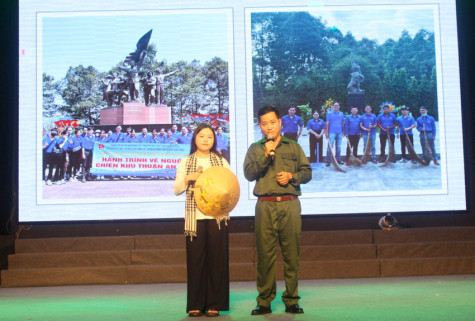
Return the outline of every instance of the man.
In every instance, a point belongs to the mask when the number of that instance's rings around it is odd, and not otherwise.
[[[298,304],[298,286],[299,252],[301,229],[301,209],[298,195],[301,195],[300,184],[304,184],[310,181],[312,177],[311,167],[302,149],[298,143],[281,135],[281,122],[278,109],[272,106],[265,106],[258,111],[259,126],[266,137],[256,142],[249,147],[244,162],[244,175],[250,181],[256,181],[253,193],[258,199],[256,207],[255,234],[257,253],[257,285],[258,295],[256,308],[252,310],[251,315],[258,315],[271,313],[271,301],[276,297],[276,272],[277,242],[281,246],[284,263],[284,273],[286,289],[282,295],[282,299],[286,307],[285,311],[289,313],[303,313],[303,309]]]
[[[398,132],[397,136],[400,140],[401,146],[401,153],[402,157],[399,163],[406,163],[408,159],[406,155],[406,145],[407,143],[405,138],[408,137],[410,142],[412,146],[414,146],[413,135],[412,129],[416,127],[415,119],[409,114],[409,109],[405,106],[401,106],[402,116],[397,118],[398,124]],[[416,162],[413,158],[412,163]]]
[[[150,143],[152,138],[152,136],[150,135],[148,135],[148,131],[146,127],[142,128],[142,132],[141,135],[138,136],[137,141],[139,143]]]
[[[187,126],[188,134],[192,135],[189,137],[192,137],[194,133],[195,127],[193,123],[191,123]]]
[[[159,134],[154,137],[153,141],[156,143],[166,143],[166,141],[165,141],[167,136],[164,128],[161,128]],[[154,130],[156,134],[156,130],[154,128]]]
[[[63,130],[60,137],[57,140],[57,144],[59,149],[60,148],[62,152],[61,153],[61,157],[59,169],[59,178],[57,182],[55,183],[59,184],[63,184],[70,178],[68,177],[67,176],[67,170],[69,163],[69,156],[68,152],[69,150],[73,145],[72,137],[68,135],[68,131],[67,130]]]
[[[346,117],[345,122],[345,136],[348,140],[353,150],[353,156],[357,158],[357,153],[359,140],[361,136],[360,123],[360,116],[358,115],[358,111],[357,107],[351,107],[351,114]],[[350,146],[347,146],[346,151],[346,160],[345,165],[349,166],[349,160],[351,153]]]
[[[225,158],[228,162],[229,163],[230,162],[229,147],[229,140],[227,135],[223,134],[223,130],[221,126],[218,126],[217,129],[216,137],[217,143],[217,152]]]
[[[82,150],[81,143],[83,138],[81,129],[76,129],[75,134],[72,138],[73,144],[71,148],[70,162],[67,170],[70,182],[76,182],[76,176],[80,169],[82,161]]]
[[[68,173],[69,164],[72,151],[71,146],[72,148],[72,139],[74,135],[73,134],[73,128],[70,126],[68,126],[66,130],[67,130],[67,137],[70,143],[68,144],[67,145],[66,152],[64,156],[63,171],[65,173],[66,173],[65,177],[65,181],[68,181],[70,177]]]
[[[325,122],[319,118],[319,114],[317,110],[313,114],[313,119],[309,120],[307,125],[307,129],[309,133],[310,159],[310,163],[321,162],[323,161],[323,136],[325,127]],[[317,143],[318,145],[318,152],[317,149]]]
[[[49,134],[43,140],[42,146],[43,150],[43,177],[46,182],[46,185],[52,185],[52,182],[56,182],[59,177],[59,169],[61,158],[61,149],[57,148],[58,138],[56,137],[58,134],[58,128],[52,128]],[[47,167],[48,169],[48,175],[45,179],[45,173]],[[54,177],[53,174],[53,168],[54,170]]]
[[[178,131],[178,128],[176,124],[173,124],[171,128],[173,138],[176,140],[181,134],[181,133],[182,132]]]
[[[192,138],[192,134],[189,134],[186,127],[182,125],[181,130],[181,135],[178,136],[176,140],[177,143],[180,144],[191,144]]]
[[[375,151],[376,131],[375,129],[377,125],[376,123],[377,119],[376,115],[372,113],[371,114],[372,108],[370,105],[366,105],[365,109],[365,113],[360,118],[360,127],[363,131],[364,148],[365,152],[366,150],[368,139],[368,135],[370,135],[371,145],[371,149],[372,161],[375,165],[377,163],[376,158]]]
[[[113,143],[123,143],[126,135],[125,134],[121,132],[122,128],[119,124],[115,129],[115,132],[108,136],[106,140],[106,142]]]
[[[343,133],[344,125],[344,115],[340,110],[339,112],[340,107],[339,102],[335,101],[333,105],[333,111],[329,112],[326,117],[326,136],[329,141],[326,157],[326,166],[330,166],[330,148],[335,144],[336,153],[335,157],[339,165],[344,163],[340,161],[341,146],[340,148]]]
[[[90,174],[90,170],[92,166],[93,152],[94,146],[96,139],[93,133],[93,128],[89,128],[87,135],[85,135],[81,141],[82,153],[82,161],[83,159],[82,168],[82,183],[86,183],[86,180],[91,180],[92,178]]]
[[[394,114],[389,112],[389,105],[385,104],[382,109],[384,112],[377,117],[377,124],[381,131],[379,136],[380,138],[381,151],[380,152],[380,163],[384,163],[386,159],[385,153],[386,141],[390,139],[394,147],[395,138],[394,129],[397,124],[397,119]],[[391,160],[389,161],[395,162],[395,160]]]
[[[431,161],[426,159],[427,155],[427,149],[430,148],[432,155],[433,160],[435,165],[439,165],[440,164],[437,158],[435,147],[436,130],[435,119],[427,114],[427,110],[424,106],[420,106],[420,112],[421,116],[417,120],[417,129],[420,133],[420,142],[422,147],[423,155],[423,162],[429,162]],[[429,146],[427,146],[425,137],[424,132],[425,132]]]
[[[107,142],[107,134],[105,130],[99,130],[99,137],[97,138],[96,139],[97,143],[98,142],[104,143]],[[98,131],[98,130],[96,130],[96,134]],[[97,137],[97,135],[95,136]]]
[[[288,110],[288,115],[283,116],[281,120],[282,122],[282,132],[284,136],[295,141],[298,141],[298,139],[301,134],[303,128],[303,124],[302,119],[298,116],[295,115],[296,111],[296,107],[290,107]]]

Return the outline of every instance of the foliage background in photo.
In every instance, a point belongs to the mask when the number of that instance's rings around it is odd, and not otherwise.
[[[313,111],[323,105],[327,106],[328,96],[340,102],[342,112],[349,113],[347,101],[348,93],[347,86],[350,80],[352,54],[356,58],[365,78],[360,88],[365,91],[365,103],[373,106],[373,112],[378,112],[378,107],[382,101],[393,101],[395,105],[407,105],[413,115],[418,115],[418,110],[421,105],[426,106],[430,114],[438,120],[436,60],[435,53],[434,33],[421,29],[412,37],[407,30],[403,30],[398,40],[388,39],[383,43],[365,37],[357,41],[350,31],[344,35],[336,26],[328,26],[319,18],[307,12],[253,12],[251,16],[251,21],[253,88],[253,104],[255,112],[260,106],[271,104],[284,109],[292,105],[308,104]],[[367,17],[367,21],[371,21],[371,17]]]

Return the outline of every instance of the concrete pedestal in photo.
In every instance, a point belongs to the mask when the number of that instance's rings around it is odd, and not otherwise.
[[[124,102],[122,107],[111,107],[101,110],[100,115],[100,125],[120,125],[147,124],[167,124],[171,123],[171,108],[165,105],[157,105],[147,106],[142,102],[133,102]]]

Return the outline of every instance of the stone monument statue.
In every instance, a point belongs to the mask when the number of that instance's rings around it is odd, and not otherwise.
[[[351,93],[365,93],[363,92],[365,91],[360,89],[360,84],[364,81],[364,77],[361,73],[360,68],[357,61],[353,56],[351,64],[351,78],[350,82],[347,87],[349,95]]]

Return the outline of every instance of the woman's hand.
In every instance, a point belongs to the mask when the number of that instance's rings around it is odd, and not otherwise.
[[[185,186],[187,186],[188,185],[190,181],[196,181],[201,174],[200,172],[193,172],[195,173],[191,173],[186,176],[185,177]]]

